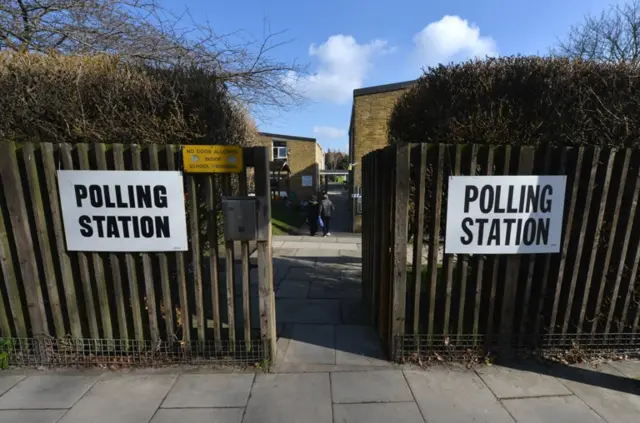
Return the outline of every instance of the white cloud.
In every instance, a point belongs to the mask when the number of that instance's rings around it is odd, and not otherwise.
[[[328,126],[313,126],[313,133],[317,135],[322,138],[334,139],[343,137],[347,134],[346,130],[334,127]]]
[[[313,44],[309,47],[309,55],[317,58],[319,62],[317,72],[310,75],[300,75],[293,73],[288,74],[288,83],[313,100],[340,103],[348,102],[352,97],[353,90],[362,87],[364,80],[372,66],[374,56],[392,52],[393,48],[388,48],[386,41],[376,40],[360,45],[353,36],[345,35],[332,35],[323,43],[319,45]]]
[[[497,56],[497,47],[495,41],[490,37],[480,35],[480,28],[457,16],[445,15],[440,21],[430,23],[413,38],[417,56],[423,65],[431,66],[456,60],[464,60],[476,57]]]

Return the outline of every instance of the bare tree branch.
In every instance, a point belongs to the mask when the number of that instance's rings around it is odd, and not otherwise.
[[[598,16],[586,16],[583,22],[571,28],[566,39],[559,41],[557,47],[551,52],[557,55],[588,60],[594,60],[611,63],[626,62],[635,66],[640,64],[640,0],[629,0],[626,4],[612,6]]]
[[[240,101],[252,108],[271,107],[284,108],[299,104],[302,98],[287,81],[288,75],[305,71],[304,66],[279,60],[272,53],[290,41],[281,39],[283,32],[270,32],[266,23],[263,39],[255,39],[243,31],[226,34],[217,34],[208,23],[199,23],[187,12],[175,14],[161,6],[157,0],[0,0],[0,49],[46,53],[56,51],[68,54],[86,54],[103,53],[116,54],[128,60],[160,67],[193,66],[209,71],[225,84]]]

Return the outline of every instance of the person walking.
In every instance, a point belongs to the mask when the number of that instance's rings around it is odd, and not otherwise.
[[[320,215],[322,219],[323,223],[323,236],[330,236],[330,224],[332,216],[333,211],[335,210],[335,206],[329,198],[328,194],[324,194],[323,199],[320,205]]]
[[[317,232],[318,228],[318,224],[320,209],[320,204],[317,200],[316,196],[312,196],[310,200],[307,205],[307,217],[310,230],[310,235],[314,237]]]

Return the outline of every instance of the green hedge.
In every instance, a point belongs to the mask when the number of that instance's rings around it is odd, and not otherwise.
[[[636,146],[640,141],[640,70],[627,64],[610,64],[555,58],[525,57],[506,57],[481,61],[472,61],[460,64],[429,68],[411,89],[399,99],[389,122],[389,140],[393,142],[518,144],[535,145],[550,143],[571,145]]]

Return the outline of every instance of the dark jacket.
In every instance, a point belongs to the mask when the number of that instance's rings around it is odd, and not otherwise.
[[[320,213],[322,217],[331,217],[333,212],[335,208],[334,204],[328,199],[323,199],[320,205]]]
[[[318,203],[318,202],[313,200],[308,202],[307,207],[308,218],[309,222],[312,222],[317,221],[320,211],[320,203]]]

